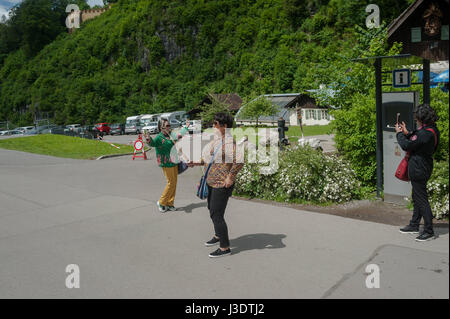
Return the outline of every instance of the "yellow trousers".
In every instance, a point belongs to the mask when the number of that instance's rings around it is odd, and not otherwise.
[[[160,205],[165,206],[174,206],[174,202],[176,191],[177,182],[178,170],[178,166],[173,166],[175,167],[162,167],[164,175],[165,175],[167,182],[167,184],[161,196],[159,201]]]

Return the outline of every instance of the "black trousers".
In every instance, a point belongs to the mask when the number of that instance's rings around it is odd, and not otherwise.
[[[229,198],[232,194],[233,189],[234,185],[228,188],[214,188],[208,185],[208,199],[207,197],[208,208],[210,212],[210,216],[212,220],[214,226],[215,236],[219,238],[221,248],[226,248],[230,246],[228,234],[228,230],[227,225],[224,218],[225,211]]]
[[[410,222],[410,225],[418,228],[422,217],[423,217],[424,221],[424,231],[430,234],[434,234],[432,222],[433,217],[430,205],[428,199],[428,195],[426,186],[427,182],[426,180],[422,181],[411,181],[412,187],[412,198],[414,207],[413,216]]]

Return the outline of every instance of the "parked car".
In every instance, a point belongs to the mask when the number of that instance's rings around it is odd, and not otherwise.
[[[36,129],[36,134],[49,134],[52,128],[58,128],[62,127],[60,126],[53,124],[47,124],[49,125],[45,125],[37,126]],[[65,126],[63,127],[64,129],[65,127]],[[59,133],[62,134],[64,133]]]
[[[23,134],[36,134],[36,130],[34,126],[27,126],[23,127],[18,127],[14,130],[22,131]]]
[[[4,136],[9,135],[9,130],[2,130],[4,131],[0,131],[0,136]]]
[[[171,119],[170,122],[171,128],[177,128],[181,126],[181,122],[175,119]]]
[[[125,134],[125,124],[119,123],[115,123],[110,125],[110,134],[112,135],[116,134],[123,135]]]
[[[13,129],[15,130],[10,130],[8,133],[8,135],[22,135],[24,134],[22,130],[21,130]]]
[[[143,127],[142,130],[151,134],[155,134],[159,133],[158,122],[149,122],[147,126]]]
[[[82,128],[80,124],[71,124],[66,126],[65,132],[69,132],[78,133],[80,132]]]
[[[84,133],[92,135],[93,138],[97,138],[98,135],[103,136],[103,135],[95,125],[88,125],[84,127]]]
[[[64,134],[66,129],[67,129],[66,126],[62,125],[63,126],[54,126],[49,128],[48,131],[48,133],[53,134]],[[42,134],[45,134],[47,131],[45,128],[43,131],[42,129]]]
[[[109,127],[108,123],[98,123],[95,125],[96,127],[102,135],[106,135],[110,134],[110,129],[111,131],[110,125]]]

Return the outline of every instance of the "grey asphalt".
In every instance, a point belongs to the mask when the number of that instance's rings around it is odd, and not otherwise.
[[[150,160],[137,159],[133,161],[131,155],[95,161],[63,159],[0,149],[0,298],[287,298],[449,298],[449,241],[448,228],[437,228],[438,239],[423,243],[415,242],[413,235],[399,234],[398,227],[230,198],[226,213],[233,255],[213,260],[207,256],[215,247],[205,247],[204,242],[212,237],[213,230],[205,202],[195,197],[196,184],[201,174],[200,168],[191,169],[180,175],[175,205],[179,207],[178,211],[160,214],[155,204],[165,184],[161,170],[156,164],[154,151],[149,152]],[[65,267],[74,263],[80,268],[80,288],[67,289]],[[366,288],[366,267],[371,263],[380,268],[380,288]]]

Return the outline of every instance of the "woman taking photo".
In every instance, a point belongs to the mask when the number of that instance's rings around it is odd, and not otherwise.
[[[440,133],[437,128],[435,123],[438,119],[438,117],[433,109],[427,104],[418,105],[415,115],[418,129],[412,132],[408,132],[405,122],[397,123],[395,129],[397,133],[397,141],[403,150],[410,153],[408,164],[408,173],[412,186],[412,198],[414,207],[413,214],[410,224],[400,230],[401,233],[411,233],[415,234],[419,233],[419,226],[422,216],[424,220],[424,230],[416,239],[416,241],[425,241],[434,239],[434,234],[432,222],[433,217],[430,205],[428,200],[427,183],[432,173],[433,167],[433,155],[439,143]]]
[[[186,126],[182,128],[178,135],[172,133],[171,127],[169,121],[166,119],[161,119],[158,124],[158,127],[160,132],[153,140],[146,132],[145,137],[149,146],[155,147],[157,161],[159,166],[161,167],[166,178],[167,182],[166,186],[157,204],[159,211],[163,213],[168,210],[175,211],[174,201],[176,192],[178,169],[178,158],[172,158],[176,155],[172,149],[177,141],[188,132],[188,128],[190,124],[189,121],[186,121]]]

